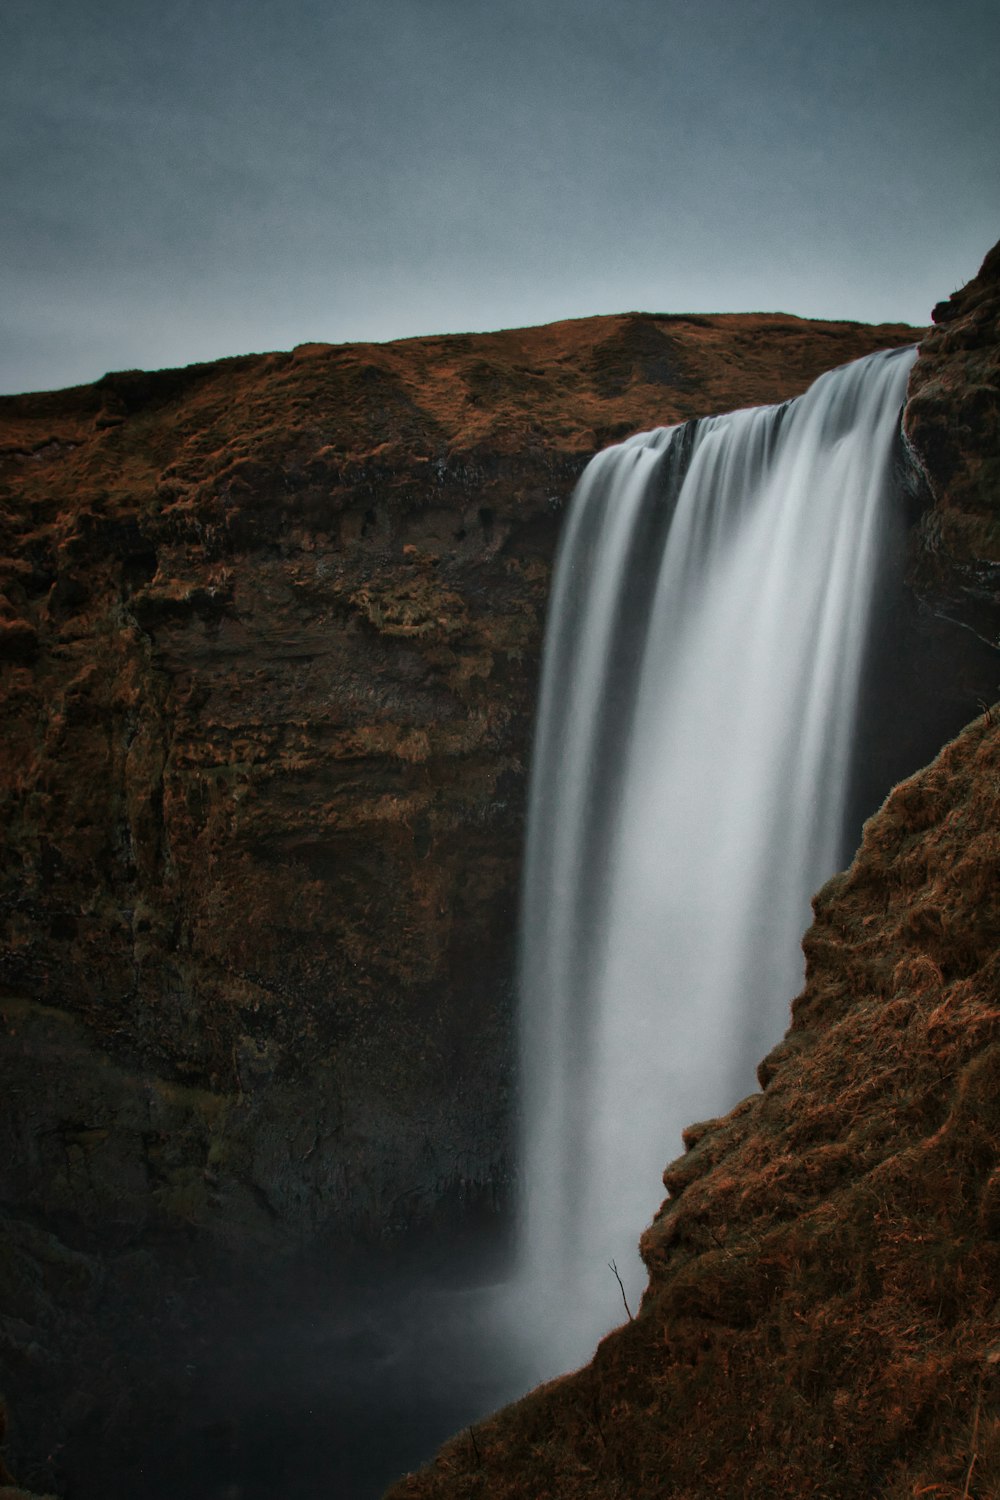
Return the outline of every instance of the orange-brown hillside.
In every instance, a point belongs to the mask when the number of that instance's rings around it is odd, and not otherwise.
[[[232,456],[279,449],[286,462],[302,440],[327,439],[310,454],[353,460],[387,457],[386,443],[407,459],[486,449],[519,453],[535,438],[551,449],[589,453],[614,435],[743,405],[780,401],[801,391],[822,371],[877,349],[915,341],[923,331],[903,325],[804,320],[787,314],[658,315],[635,313],[579,319],[494,333],[413,338],[385,344],[303,345],[288,353],[242,356],[178,370],[112,373],[93,385],[48,393],[0,397],[0,453],[44,463],[58,456],[57,444],[85,444],[105,455],[88,469],[122,476],[123,459],[135,461],[134,479],[155,471],[159,457],[230,450]],[[100,439],[142,414],[147,418],[129,443]]]
[[[1000,727],[994,713],[973,724],[929,769],[901,785],[869,825],[855,864],[821,891],[806,945],[808,972],[789,1036],[761,1065],[763,1088],[724,1119],[693,1126],[685,1135],[688,1153],[665,1170],[668,1199],[641,1241],[651,1280],[638,1317],[603,1342],[589,1367],[540,1390],[476,1429],[453,1440],[429,1470],[390,1491],[393,1500],[439,1497],[582,1497],[881,1496],[994,1496],[1000,1490]]]

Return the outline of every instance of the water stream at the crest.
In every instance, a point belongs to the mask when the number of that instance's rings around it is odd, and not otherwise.
[[[518,1291],[519,1323],[531,1328],[542,1374],[582,1361],[624,1311],[607,1263],[616,1262],[635,1307],[645,1278],[634,1245],[661,1200],[661,1169],[681,1148],[680,1130],[696,1119],[722,1112],[755,1087],[755,1065],[787,1028],[789,1003],[801,984],[800,939],[808,923],[810,896],[843,860],[843,823],[859,677],[880,556],[889,468],[913,350],[875,355],[822,376],[802,398],[781,407],[753,409],[638,436],[597,456],[580,481],[564,533],[550,611],[532,784],[522,926],[521,980],[525,1203]]]

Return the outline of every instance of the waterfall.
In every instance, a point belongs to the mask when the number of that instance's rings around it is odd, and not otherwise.
[[[802,973],[800,940],[809,920],[809,897],[843,860],[845,802],[866,628],[878,571],[893,450],[913,349],[876,354],[823,376],[798,400],[640,434],[594,458],[578,485],[565,526],[552,593],[531,785],[520,960],[524,1198],[518,1294],[520,1323],[537,1349],[537,1375],[550,1375],[588,1357],[595,1341],[625,1313],[608,1262],[617,1265],[634,1310],[644,1280],[635,1242],[662,1199],[661,1174],[688,1123],[723,1112],[756,1087],[755,1064],[783,1034]]]

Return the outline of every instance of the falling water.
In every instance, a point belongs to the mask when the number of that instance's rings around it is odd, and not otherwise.
[[[687,1123],[725,1110],[755,1087],[755,1064],[786,1029],[790,998],[801,984],[800,938],[808,922],[810,896],[841,862],[846,787],[869,606],[877,576],[891,458],[913,350],[877,354],[822,376],[799,400],[644,433],[595,457],[580,482],[567,520],[552,597],[532,783],[522,923],[521,979],[525,1202],[518,1294],[521,1325],[531,1328],[541,1375],[580,1362],[625,1310],[607,1263],[615,1262],[634,1306],[644,1280],[634,1244],[661,1198],[660,1177]]]

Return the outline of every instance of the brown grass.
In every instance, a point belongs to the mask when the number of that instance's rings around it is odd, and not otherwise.
[[[996,712],[971,725],[929,768],[899,786],[869,825],[854,865],[820,892],[806,945],[808,972],[789,1035],[762,1070],[768,1086],[727,1117],[689,1132],[690,1149],[664,1176],[670,1195],[641,1241],[651,1280],[639,1316],[603,1341],[588,1368],[540,1389],[476,1428],[478,1454],[459,1436],[423,1471],[390,1490],[391,1500],[624,1497],[634,1500],[751,1496],[983,1500],[1000,1492],[1000,731]]]

